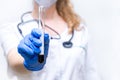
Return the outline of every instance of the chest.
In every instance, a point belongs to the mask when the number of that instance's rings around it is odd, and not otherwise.
[[[57,64],[58,62],[58,65],[66,65],[66,64],[70,63],[70,65],[73,65],[84,64],[84,59],[86,54],[85,53],[84,49],[79,46],[81,45],[80,42],[81,42],[79,38],[78,42],[74,42],[77,40],[75,39],[74,38],[71,42],[73,43],[73,46],[70,48],[66,48],[63,46],[63,42],[70,38],[70,35],[66,40],[65,38],[61,40],[52,40],[50,41],[49,52],[48,59],[49,63],[52,62],[56,63]],[[62,66],[64,67],[66,66]],[[79,44],[76,44],[77,43]]]

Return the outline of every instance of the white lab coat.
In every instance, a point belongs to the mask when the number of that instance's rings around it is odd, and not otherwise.
[[[62,46],[63,42],[67,41],[71,38],[71,34],[69,34],[67,33],[68,29],[67,29],[61,34],[61,39],[57,40],[53,39],[50,40],[50,43],[48,55],[46,63],[44,67],[41,71],[37,71],[30,73],[32,74],[26,75],[20,75],[14,74],[17,78],[18,76],[18,80],[100,80],[99,76],[98,75],[96,67],[94,58],[93,57],[94,55],[87,53],[88,36],[88,32],[86,26],[83,24],[81,24],[80,27],[85,27],[80,31],[76,31],[74,32],[74,36],[72,40],[73,46],[72,48],[66,48]],[[19,42],[22,38],[19,32],[18,31],[17,27],[16,27],[18,23],[13,23],[15,24],[8,24],[1,27],[0,32],[0,41],[3,48],[6,54],[6,56],[10,49],[17,46]],[[28,28],[24,31],[27,33],[28,33],[32,30],[29,30]],[[31,19],[30,15],[25,18],[27,20]],[[34,27],[30,25],[31,29],[35,27],[34,25]],[[12,73],[11,70],[10,73]]]

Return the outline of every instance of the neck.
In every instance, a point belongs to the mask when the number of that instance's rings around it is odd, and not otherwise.
[[[49,8],[45,9],[45,18],[43,19],[48,20],[54,19],[57,15],[58,17],[58,14],[56,8],[56,4],[53,5]],[[39,9],[39,5],[38,4],[34,2],[34,7],[32,13],[33,18],[38,19]]]

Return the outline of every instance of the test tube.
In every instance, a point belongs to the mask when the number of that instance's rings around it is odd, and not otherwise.
[[[41,35],[42,34],[40,38],[40,39],[42,42],[42,46],[39,48],[41,48],[41,52],[38,56],[38,61],[41,63],[45,62],[44,61],[44,23],[45,25],[44,20],[44,7],[43,6],[39,6],[39,14],[38,15],[39,19],[38,26],[41,31]]]

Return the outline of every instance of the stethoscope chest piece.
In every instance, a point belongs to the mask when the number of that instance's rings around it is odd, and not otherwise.
[[[70,41],[65,41],[67,42],[63,42],[63,46],[66,48],[71,48],[73,45],[74,44]]]

